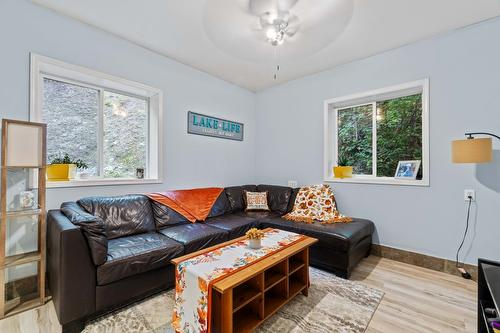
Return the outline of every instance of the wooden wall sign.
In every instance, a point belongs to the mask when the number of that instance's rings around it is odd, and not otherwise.
[[[243,141],[244,124],[219,118],[209,116],[189,111],[188,112],[188,124],[187,129],[188,133],[193,134],[229,139],[234,140]]]

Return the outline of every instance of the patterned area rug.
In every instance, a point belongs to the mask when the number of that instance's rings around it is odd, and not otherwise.
[[[361,333],[365,331],[383,296],[383,292],[360,284],[339,278],[332,274],[317,269],[310,268],[311,284],[308,297],[299,294],[255,331],[262,333],[278,332],[337,333]],[[173,289],[138,303],[89,323],[83,333],[115,333],[122,332],[133,333],[138,332],[173,333],[170,323],[173,306]]]

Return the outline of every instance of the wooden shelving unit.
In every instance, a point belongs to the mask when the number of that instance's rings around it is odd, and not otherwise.
[[[302,293],[307,296],[309,280],[308,248],[307,247],[277,262],[264,270],[257,273],[232,288],[232,290],[226,290],[223,295],[213,289],[212,306],[214,310],[212,320],[214,326],[212,331],[223,332],[251,332],[257,328],[261,323],[274,314],[284,305],[294,298],[297,294]],[[224,297],[231,297],[228,303],[232,304],[232,327],[224,326],[228,323],[222,323],[218,313],[219,309],[221,309]]]
[[[46,246],[45,231],[46,227],[45,202],[46,176],[46,125],[37,123],[14,120],[2,119],[1,181],[0,204],[0,319],[26,310],[44,304],[46,298],[45,293],[45,279],[46,263],[45,258]],[[17,223],[27,222],[36,221],[36,249],[23,252],[18,249],[15,254],[9,253],[7,246],[11,241],[6,232]],[[21,290],[12,291],[8,294],[8,283],[15,284],[10,275],[20,268],[30,271],[27,266],[36,266],[36,291],[27,288],[26,294]],[[20,200],[20,193],[11,193],[10,176],[23,177],[23,191],[33,191],[36,187],[37,195],[37,200],[32,207],[26,208],[12,203]],[[22,163],[28,160],[31,153],[35,155],[30,157],[37,162],[31,163]]]

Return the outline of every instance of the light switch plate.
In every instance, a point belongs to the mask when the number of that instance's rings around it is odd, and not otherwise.
[[[295,180],[289,180],[288,183],[288,187],[296,188],[298,186],[298,182]]]

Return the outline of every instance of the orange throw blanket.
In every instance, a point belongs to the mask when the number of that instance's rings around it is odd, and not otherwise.
[[[146,194],[149,198],[174,210],[183,216],[191,222],[204,221],[208,216],[215,202],[223,190],[222,188],[202,188],[198,189],[176,190],[160,192]]]

